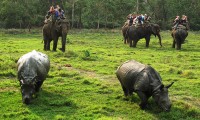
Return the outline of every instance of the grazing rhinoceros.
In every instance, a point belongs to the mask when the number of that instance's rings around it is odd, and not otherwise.
[[[134,93],[135,91],[141,100],[140,106],[142,110],[143,109],[145,108],[147,104],[148,98],[152,96],[155,101],[163,110],[168,111],[169,111],[171,107],[171,103],[168,96],[168,88],[172,86],[173,82],[169,85],[168,86],[164,86],[161,81],[162,80],[158,72],[156,71],[150,66],[142,64],[134,60],[129,60],[131,61],[127,61],[120,66],[118,68],[116,72],[117,77],[119,80],[121,84],[125,96],[132,95],[133,91]]]
[[[45,80],[50,68],[50,62],[47,55],[44,54],[40,52],[33,50],[33,51],[28,53],[24,55],[19,59],[17,63],[18,71],[18,79],[20,83],[21,88],[22,98],[23,103],[28,104],[29,104],[31,100],[33,95],[40,90],[41,85],[42,85],[44,80]]]

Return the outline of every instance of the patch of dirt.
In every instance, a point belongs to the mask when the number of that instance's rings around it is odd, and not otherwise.
[[[118,84],[119,83],[117,77],[114,75],[109,75],[101,74],[97,74],[97,73],[93,71],[89,71],[81,69],[73,68],[70,64],[70,68],[69,66],[68,68],[69,65],[67,65],[69,64],[65,65],[65,68],[68,70],[73,70],[79,72],[81,75],[86,76],[91,78],[95,78],[103,81],[109,81],[111,83],[117,83]]]
[[[0,92],[12,92],[10,91],[14,92],[12,91],[16,92],[17,90],[17,92],[21,89],[18,89],[14,87],[7,87],[5,88],[0,88]]]

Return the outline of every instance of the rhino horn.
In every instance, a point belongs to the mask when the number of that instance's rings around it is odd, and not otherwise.
[[[172,83],[166,86],[166,88],[170,88],[174,83],[173,81]]]

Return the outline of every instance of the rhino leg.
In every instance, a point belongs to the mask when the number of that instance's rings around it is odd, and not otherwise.
[[[36,83],[35,90],[37,92],[39,92],[40,88],[43,83],[43,81],[39,81]]]
[[[120,82],[124,93],[124,97],[125,95],[127,97],[129,93],[128,89],[121,83],[121,80]]]
[[[136,91],[137,94],[141,100],[140,107],[142,109],[146,108],[147,103],[148,99],[148,98],[144,92],[140,91]]]

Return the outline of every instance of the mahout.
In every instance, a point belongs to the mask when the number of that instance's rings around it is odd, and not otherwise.
[[[47,55],[37,51],[33,50],[33,51],[23,55],[23,56],[20,57],[17,63],[18,73],[18,80],[20,83],[22,98],[22,102],[26,104],[29,104],[31,101],[33,97],[40,89],[42,85],[44,80],[45,80],[50,68],[50,61]]]
[[[116,75],[122,87],[124,94],[126,97],[133,94],[133,92],[137,93],[141,101],[140,105],[141,109],[145,109],[147,106],[148,99],[152,96],[155,102],[157,103],[159,107],[165,111],[170,111],[171,106],[171,102],[168,95],[168,88],[170,88],[174,82],[166,86],[165,87],[162,83],[162,80],[159,74],[155,69],[148,65],[145,65],[134,60],[130,60],[123,63],[123,64],[119,66],[116,72]]]

